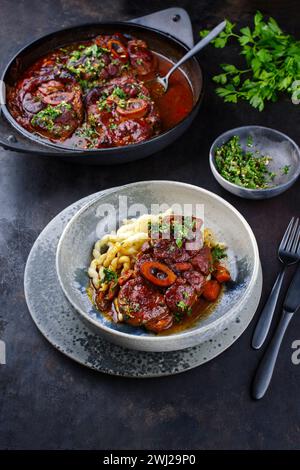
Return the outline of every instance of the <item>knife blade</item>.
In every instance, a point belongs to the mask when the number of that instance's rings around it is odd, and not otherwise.
[[[286,312],[293,313],[297,311],[299,309],[300,305],[300,264],[293,276],[292,280],[290,284],[284,301],[283,308]]]

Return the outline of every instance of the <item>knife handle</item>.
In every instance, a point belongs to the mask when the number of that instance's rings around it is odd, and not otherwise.
[[[285,267],[283,267],[278,275],[268,299],[261,313],[253,335],[252,342],[252,347],[255,349],[259,349],[263,344],[268,334],[270,327],[274,314],[278,299],[285,273]]]
[[[294,314],[295,313],[290,313],[283,310],[283,312],[277,327],[275,333],[266,350],[256,372],[253,383],[252,388],[252,394],[253,398],[258,399],[262,398],[266,392],[269,386],[272,377],[278,354],[285,332]]]

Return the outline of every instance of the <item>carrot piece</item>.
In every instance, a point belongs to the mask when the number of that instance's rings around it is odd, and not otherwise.
[[[108,291],[106,296],[107,300],[112,301],[115,296],[117,292],[118,288],[118,283],[114,282],[116,281],[111,281],[109,284],[109,286]]]
[[[231,280],[231,277],[229,271],[224,266],[220,265],[218,265],[216,270],[213,273],[213,277],[220,283],[222,283],[227,282]]]
[[[218,297],[220,293],[221,287],[218,281],[216,280],[210,280],[206,282],[203,289],[203,297],[207,300],[212,302],[216,300]]]

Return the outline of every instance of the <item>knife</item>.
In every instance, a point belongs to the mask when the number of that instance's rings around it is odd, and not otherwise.
[[[269,386],[273,373],[280,347],[286,330],[293,316],[300,306],[300,265],[296,271],[290,284],[284,301],[282,314],[274,335],[267,348],[259,365],[254,378],[252,386],[252,394],[253,398],[258,399],[262,398],[266,392]]]

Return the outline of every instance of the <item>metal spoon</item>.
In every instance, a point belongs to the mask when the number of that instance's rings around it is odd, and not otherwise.
[[[226,21],[224,21],[217,26],[205,37],[200,41],[189,51],[172,67],[164,77],[156,77],[157,81],[161,84],[165,92],[167,91],[168,87],[168,81],[171,74],[179,67],[185,62],[192,57],[203,48],[207,45],[224,29],[226,25]]]

